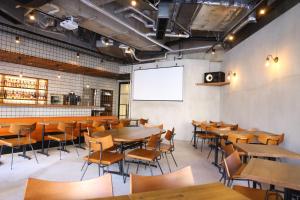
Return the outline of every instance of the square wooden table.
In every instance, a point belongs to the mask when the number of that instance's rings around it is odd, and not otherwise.
[[[237,192],[227,187],[220,183],[213,183],[211,184],[197,185],[188,187],[173,189],[161,190],[134,194],[107,198],[100,198],[103,200],[217,200],[215,199],[222,200],[249,200],[248,198]]]
[[[246,153],[247,156],[264,157],[277,159],[275,158],[285,158],[296,159],[300,159],[300,154],[287,150],[277,145],[272,145],[252,144],[247,144],[237,143],[233,145],[235,146],[240,150]]]
[[[259,182],[282,187],[284,188],[284,193],[285,199],[292,199],[291,196],[293,193],[297,193],[299,196],[300,186],[300,165],[298,165],[287,163],[281,163],[281,162],[252,158],[242,172],[241,175],[243,178]]]

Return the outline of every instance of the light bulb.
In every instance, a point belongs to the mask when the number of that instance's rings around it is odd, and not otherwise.
[[[215,49],[212,49],[211,53],[214,55],[216,51]]]
[[[79,52],[77,52],[77,58],[81,57],[80,56]]]
[[[15,41],[18,45],[20,42],[20,37],[18,36],[17,35]]]
[[[59,79],[62,77],[59,75],[56,77]]]
[[[265,15],[266,14],[266,10],[267,9],[263,8],[259,10],[259,15]]]
[[[265,65],[267,68],[270,64],[270,62],[269,58],[267,58],[265,64]]]
[[[21,74],[20,72],[19,77],[22,78],[23,76],[22,72]]]
[[[35,15],[32,13],[29,14],[29,19],[32,21],[36,20],[35,19]]]
[[[136,6],[137,4],[138,3],[134,0],[132,0],[131,3],[132,6]]]
[[[231,80],[231,76],[229,72],[227,75],[227,80],[230,81]]]
[[[233,41],[234,39],[234,35],[230,34],[228,37],[228,39],[229,41]]]

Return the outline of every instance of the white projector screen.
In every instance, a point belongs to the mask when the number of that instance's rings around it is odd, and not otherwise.
[[[173,67],[155,68],[147,69],[143,69],[135,70],[133,76],[133,100],[156,101],[183,101],[183,94],[182,96],[183,88],[183,66],[175,66]]]

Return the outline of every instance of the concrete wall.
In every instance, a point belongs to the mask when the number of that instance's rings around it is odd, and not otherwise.
[[[225,72],[231,70],[237,72],[237,77],[233,79],[231,84],[222,88],[221,95],[221,119],[227,122],[237,122],[242,128],[258,128],[263,130],[286,134],[284,145],[287,148],[296,151],[300,153],[299,137],[300,113],[300,28],[299,24],[300,14],[300,3],[278,18],[225,54],[224,67]],[[279,63],[265,67],[265,59],[268,54],[279,57]]]
[[[174,126],[176,130],[176,139],[187,140],[191,139],[193,129],[191,123],[192,119],[199,120],[204,120],[208,119],[215,120],[219,120],[220,91],[220,87],[214,87],[196,86],[195,83],[203,82],[203,73],[210,71],[218,71],[220,68],[220,63],[211,63],[206,60],[189,60],[185,59],[177,61],[167,61],[133,66],[136,68],[140,67],[143,68],[152,68],[157,65],[160,67],[168,67],[178,65],[184,65],[183,102],[161,101],[131,101],[131,118],[139,118],[141,117],[150,119],[150,124],[157,124],[162,123],[164,124],[164,128],[169,129]]]

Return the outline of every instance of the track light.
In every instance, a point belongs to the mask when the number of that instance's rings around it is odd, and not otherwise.
[[[273,55],[268,55],[266,58],[265,66],[268,67],[271,63],[272,60],[274,63],[278,63],[279,59],[276,55],[276,57],[271,56]]]
[[[213,56],[216,52],[217,51],[213,48],[211,51],[211,53]]]
[[[132,0],[131,3],[132,6],[136,6],[137,4],[136,0]]]
[[[32,13],[29,14],[29,19],[32,21],[36,20],[35,19],[35,15]]]
[[[80,56],[79,52],[77,52],[77,58],[81,57]]]
[[[20,42],[20,37],[18,36],[17,35],[15,41],[18,45]]]

